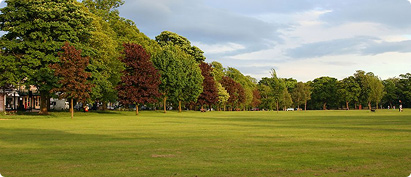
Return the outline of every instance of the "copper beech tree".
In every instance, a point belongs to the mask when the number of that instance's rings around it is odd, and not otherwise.
[[[227,76],[223,76],[221,83],[224,88],[226,89],[230,96],[230,97],[228,100],[228,104],[231,105],[231,109],[235,108],[233,107],[238,107],[238,105],[244,103],[246,98],[245,97],[245,92],[243,87],[238,83],[231,78]]]
[[[208,63],[201,62],[199,66],[200,66],[202,75],[204,77],[202,87],[203,85],[203,91],[200,95],[197,102],[201,105],[201,108],[202,110],[204,105],[208,105],[210,107],[218,102],[218,92],[213,75],[212,74],[212,68],[211,64],[206,64]]]
[[[62,52],[59,53],[60,62],[50,65],[51,68],[54,69],[54,73],[59,79],[58,83],[59,87],[52,90],[56,92],[60,92],[60,98],[70,99],[70,104],[71,118],[73,118],[74,111],[73,108],[73,100],[76,100],[80,102],[84,102],[90,98],[89,92],[90,94],[93,85],[89,83],[88,78],[92,75],[85,71],[89,63],[89,57],[81,57],[81,50],[77,50],[73,45],[72,47],[67,41],[62,48]]]
[[[136,104],[136,115],[138,115],[138,105],[148,103],[153,103],[157,101],[157,98],[161,96],[159,91],[160,79],[160,75],[154,66],[150,59],[150,55],[140,45],[131,43],[126,43],[122,45],[124,46],[123,57],[121,57],[121,61],[125,64],[125,69],[121,78],[121,84],[117,86],[118,94],[119,101],[123,104],[127,105],[132,104]]]

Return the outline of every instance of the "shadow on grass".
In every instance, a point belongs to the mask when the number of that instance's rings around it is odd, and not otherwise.
[[[58,143],[68,144],[73,145],[77,144],[80,142],[88,141],[93,142],[100,142],[106,140],[112,140],[114,137],[105,135],[85,134],[76,134],[63,131],[53,130],[40,129],[18,128],[16,129],[0,128],[0,139],[4,142],[18,145],[25,144],[29,144],[31,145],[26,147],[29,148],[34,144],[40,146],[48,147],[52,146],[59,145]]]

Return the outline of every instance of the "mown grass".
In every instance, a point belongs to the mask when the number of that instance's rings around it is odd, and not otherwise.
[[[377,110],[376,114],[366,111],[318,111],[296,112],[185,112],[181,113],[171,112],[165,114],[158,112],[142,112],[136,117],[133,112],[79,113],[71,121],[69,113],[53,113],[49,116],[17,115],[0,117],[0,130],[0,174],[6,177],[17,176],[408,176],[411,172],[411,109],[401,113],[393,110]]]

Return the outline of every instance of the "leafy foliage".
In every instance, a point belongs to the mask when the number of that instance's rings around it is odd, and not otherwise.
[[[191,42],[186,38],[175,33],[167,31],[163,31],[160,35],[156,36],[155,39],[161,46],[172,45],[178,46],[179,47],[188,54],[192,56],[195,60],[195,61],[200,62],[204,61],[206,59],[203,54],[204,53],[202,50],[195,46],[191,46]]]
[[[137,104],[154,103],[159,96],[161,95],[158,90],[158,87],[160,83],[160,76],[153,64],[150,60],[150,57],[140,45],[134,44],[124,44],[124,48],[123,57],[121,57],[121,61],[125,64],[126,68],[123,72],[123,76],[121,78],[121,84],[117,88],[120,102],[127,105],[130,104]]]
[[[352,102],[358,102],[361,91],[360,85],[356,82],[355,77],[351,76],[350,77],[344,78],[342,81],[338,82],[338,88],[337,92],[341,100],[345,102],[346,106],[346,109],[349,110],[349,103]]]
[[[337,79],[329,77],[321,77],[314,80],[311,85],[312,89],[312,100],[317,102],[318,103],[322,104],[322,107],[324,110],[327,109],[327,104],[332,106],[337,103],[335,102],[337,101],[335,96],[337,92]],[[317,105],[318,108],[321,105]]]
[[[253,90],[253,99],[251,103],[251,105],[253,108],[258,107],[261,103],[261,96],[259,91],[257,88]]]
[[[54,70],[54,75],[59,78],[59,82],[58,80],[59,87],[52,90],[56,92],[61,92],[60,97],[63,98],[74,99],[80,102],[85,102],[90,96],[89,94],[93,85],[89,83],[88,79],[91,75],[90,73],[86,72],[86,68],[89,63],[89,57],[81,57],[81,50],[76,49],[67,42],[62,48],[63,52],[59,54],[60,58],[60,62],[50,65],[50,68]]]
[[[224,76],[221,83],[224,88],[226,89],[230,96],[230,97],[228,100],[228,104],[229,104],[233,107],[231,108],[237,107],[241,104],[244,103],[246,98],[245,97],[244,88],[238,83],[231,78],[227,76]]]
[[[206,64],[208,63],[201,62],[199,66],[200,66],[202,75],[204,79],[203,80],[202,87],[203,85],[203,91],[200,95],[197,102],[201,105],[213,105],[217,103],[218,99],[218,93],[214,78],[212,74],[212,68],[211,64]]]
[[[7,6],[1,9],[0,18],[0,30],[8,32],[2,37],[4,52],[7,56],[13,56],[17,58],[18,63],[21,67],[21,71],[24,75],[26,85],[33,85],[37,87],[41,94],[41,100],[47,100],[50,95],[50,90],[56,87],[58,80],[53,76],[53,72],[49,67],[50,64],[59,63],[58,52],[64,42],[68,41],[77,47],[88,53],[86,45],[90,37],[90,27],[91,19],[87,10],[78,2],[74,0],[58,0],[54,1],[44,0],[31,1],[11,0],[6,0]],[[41,101],[41,113],[47,114],[47,101]]]
[[[171,45],[167,45],[153,58],[153,62],[156,68],[158,69],[161,76],[160,92],[162,93],[164,98],[163,102],[164,106],[164,110],[166,113],[166,101],[169,97],[173,102],[178,102],[181,110],[181,102],[195,102],[198,97],[202,91],[202,84],[203,78],[201,74],[201,70],[197,64],[192,58],[191,56],[187,54],[177,46]]]

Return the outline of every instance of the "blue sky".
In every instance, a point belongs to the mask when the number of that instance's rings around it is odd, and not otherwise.
[[[374,73],[384,79],[397,76],[411,71],[411,2],[407,0],[265,0],[125,0],[125,4],[119,8],[120,16],[133,20],[137,25],[140,31],[153,38],[165,30],[175,32],[186,37],[195,45],[201,48],[205,53],[208,62],[217,61],[226,66],[235,67],[245,74],[256,78],[269,77],[271,68],[276,69],[278,77],[294,78],[300,81],[307,81],[323,76],[330,76],[340,79],[352,75],[357,70],[363,70]]]

